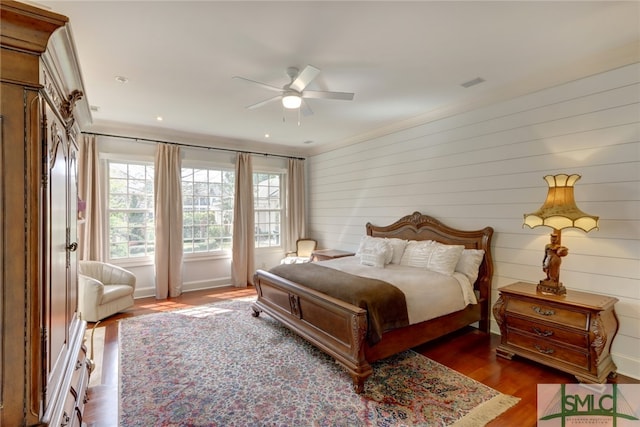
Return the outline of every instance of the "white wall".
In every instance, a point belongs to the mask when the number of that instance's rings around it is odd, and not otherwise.
[[[577,205],[587,213],[600,216],[600,229],[586,234],[580,230],[563,230],[563,243],[571,252],[563,261],[561,280],[569,290],[581,290],[613,296],[620,299],[615,308],[621,325],[611,350],[620,373],[640,379],[640,189],[640,64],[634,64],[496,104],[396,132],[311,157],[308,162],[310,235],[319,240],[320,247],[355,250],[368,222],[385,226],[404,215],[417,211],[433,216],[456,228],[478,229],[488,225],[495,229],[492,245],[495,271],[493,282],[492,301],[497,300],[497,289],[516,281],[538,282],[543,276],[540,265],[544,246],[548,241],[549,227],[522,228],[523,214],[535,211],[544,201],[547,191],[544,174],[577,173],[583,175],[574,188]],[[492,320],[492,331],[499,333],[496,322]]]

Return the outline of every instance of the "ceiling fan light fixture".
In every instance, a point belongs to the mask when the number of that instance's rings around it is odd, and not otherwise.
[[[282,104],[284,108],[291,109],[296,109],[300,107],[302,102],[302,99],[300,95],[296,93],[289,92],[284,94],[282,98]]]

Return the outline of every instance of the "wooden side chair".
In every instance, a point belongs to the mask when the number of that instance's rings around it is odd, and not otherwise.
[[[281,264],[293,264],[310,262],[312,259],[312,252],[316,249],[317,245],[317,241],[313,239],[303,238],[297,240],[296,245],[296,252],[288,252],[285,257],[281,260]]]

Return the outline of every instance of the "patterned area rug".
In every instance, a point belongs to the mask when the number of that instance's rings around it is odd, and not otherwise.
[[[503,394],[412,351],[407,351],[373,365],[373,375],[366,381],[364,394],[353,393],[351,378],[339,364],[264,314],[255,319],[251,314],[250,301],[236,300],[185,310],[121,319],[119,329],[120,363],[120,426],[408,426],[483,425],[517,403],[519,399]]]

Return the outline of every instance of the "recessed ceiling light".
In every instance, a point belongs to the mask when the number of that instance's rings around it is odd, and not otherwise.
[[[156,119],[158,121],[163,121],[163,117],[161,116],[157,116]]]
[[[118,83],[124,84],[128,82],[128,78],[127,78],[123,76],[116,76],[115,79]]]
[[[302,143],[306,144],[311,144],[315,141],[309,140],[307,140]]]
[[[266,138],[270,138],[270,134],[269,133],[265,133],[264,136]]]

